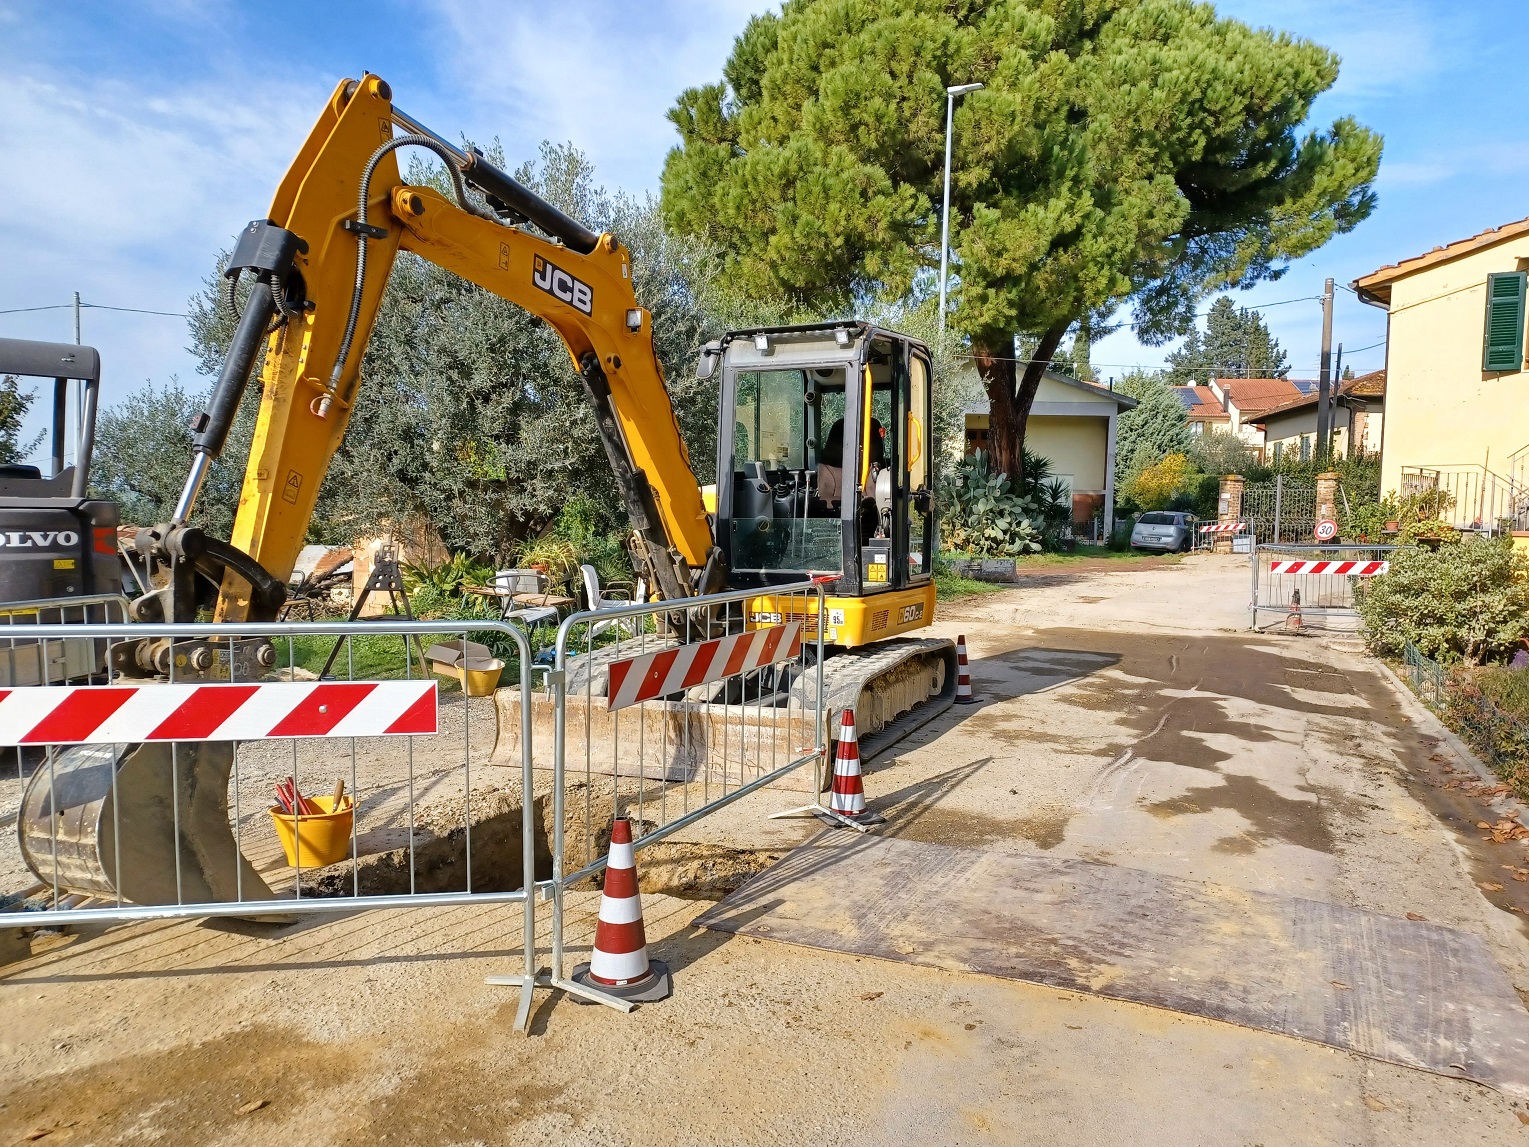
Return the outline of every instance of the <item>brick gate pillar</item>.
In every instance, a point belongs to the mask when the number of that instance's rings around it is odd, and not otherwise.
[[[1339,521],[1338,488],[1341,476],[1335,472],[1327,472],[1318,475],[1315,480],[1315,515],[1317,523],[1326,520]]]
[[[1242,518],[1243,500],[1245,481],[1242,475],[1225,475],[1221,478],[1218,505],[1218,522],[1234,522]],[[1214,535],[1213,551],[1217,553],[1231,553],[1234,534],[1230,532],[1225,532]]]

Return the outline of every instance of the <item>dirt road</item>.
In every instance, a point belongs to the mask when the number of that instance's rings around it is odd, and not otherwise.
[[[177,924],[131,927],[66,939],[0,971],[0,1065],[9,1084],[0,1100],[0,1141],[192,1143],[1084,1143],[1331,1144],[1529,1142],[1529,1106],[1482,1087],[1227,1023],[984,976],[829,953],[693,928],[705,902],[647,895],[652,949],[675,969],[676,997],[625,1017],[540,993],[530,1038],[512,1034],[513,995],[481,984],[515,958],[518,911],[436,910],[351,917],[269,932]],[[1020,855],[1062,856],[1422,918],[1478,934],[1523,996],[1529,981],[1523,890],[1500,867],[1525,864],[1524,846],[1483,845],[1448,749],[1347,643],[1246,633],[1246,559],[1196,558],[1171,567],[1058,572],[942,612],[941,629],[968,635],[982,705],[946,713],[873,767],[866,788],[896,837]],[[695,826],[690,841],[780,852],[817,831],[815,822],[765,821],[762,814],[796,800],[766,790]]]

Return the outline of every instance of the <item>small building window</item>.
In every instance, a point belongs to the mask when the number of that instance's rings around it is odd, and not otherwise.
[[[1512,372],[1522,369],[1525,331],[1526,282],[1529,277],[1525,272],[1489,274],[1487,281],[1483,363],[1484,372]]]
[[[1273,444],[1273,458],[1276,463],[1280,461],[1282,456],[1284,443],[1283,441],[1278,441]]]
[[[1310,460],[1311,454],[1312,440],[1313,436],[1303,434],[1300,438],[1300,461],[1305,462]]]

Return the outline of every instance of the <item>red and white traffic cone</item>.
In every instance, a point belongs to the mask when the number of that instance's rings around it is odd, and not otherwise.
[[[954,700],[956,704],[974,704],[978,700],[973,694],[970,681],[968,654],[964,635],[959,635],[956,642],[957,660],[957,686]]]
[[[830,791],[829,812],[862,825],[885,823],[885,818],[866,809],[855,716],[852,707],[843,709],[834,763],[834,771]],[[831,823],[839,823],[831,818],[825,818]]]
[[[667,998],[672,992],[672,979],[665,963],[648,958],[630,821],[621,816],[614,821],[591,962],[575,966],[572,978],[576,983],[625,1000],[651,1002]],[[575,1001],[587,1002],[574,995]]]

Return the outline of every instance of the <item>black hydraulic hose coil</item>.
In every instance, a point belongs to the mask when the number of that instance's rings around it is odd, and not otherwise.
[[[371,180],[381,159],[391,152],[406,146],[419,146],[430,150],[442,159],[451,178],[457,203],[464,210],[484,218],[494,218],[492,214],[480,209],[469,199],[461,172],[448,149],[429,136],[408,134],[393,138],[380,146],[368,160],[363,171],[358,198],[357,222],[364,228],[367,224]],[[358,323],[366,272],[367,252],[367,239],[363,231],[359,231],[356,273],[350,309],[336,360],[327,387],[330,395],[337,391],[344,367],[349,357]]]

